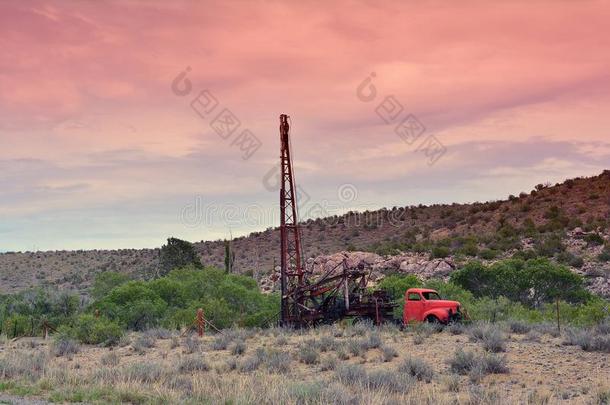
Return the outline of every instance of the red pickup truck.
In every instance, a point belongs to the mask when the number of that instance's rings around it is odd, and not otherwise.
[[[456,301],[442,300],[437,291],[431,289],[417,288],[411,288],[406,291],[403,316],[403,323],[406,325],[414,321],[424,322],[441,323],[445,324],[458,321],[462,319],[461,308],[461,304]]]

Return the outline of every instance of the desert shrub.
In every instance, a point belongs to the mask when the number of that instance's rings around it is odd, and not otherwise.
[[[363,336],[373,329],[373,324],[371,320],[367,319],[361,319],[354,322],[349,329],[348,332],[350,336]]]
[[[346,385],[356,385],[366,383],[367,377],[366,371],[363,366],[355,364],[342,364],[337,367],[336,372],[336,376],[338,380],[342,383]]]
[[[408,357],[399,365],[398,370],[399,372],[404,373],[416,378],[417,380],[422,381],[430,382],[433,378],[434,374],[432,367],[422,359],[413,357]]]
[[[338,359],[343,360],[347,360],[351,357],[350,356],[347,350],[346,351],[344,347],[339,347],[336,351],[336,352]]]
[[[585,342],[589,340],[588,332],[582,329],[569,327],[569,328],[564,329],[563,335],[563,339],[562,344],[566,345],[579,346]]]
[[[149,384],[158,382],[165,378],[167,374],[164,367],[158,363],[146,362],[139,362],[131,365],[123,370],[124,377],[128,380]]]
[[[165,382],[165,386],[173,390],[179,391],[188,396],[191,396],[193,391],[193,383],[191,378],[178,375],[176,375],[171,377]]]
[[[242,372],[250,372],[254,371],[258,369],[262,363],[262,359],[255,355],[252,355],[247,357],[239,364],[238,369]]]
[[[467,256],[476,257],[479,253],[479,249],[476,243],[477,242],[470,242],[466,243],[458,249],[457,253]]]
[[[451,254],[451,252],[450,248],[443,246],[434,246],[432,249],[430,256],[432,259],[437,258],[445,258]]]
[[[200,340],[196,337],[191,335],[188,335],[184,341],[184,346],[186,353],[191,354],[196,353],[200,351],[201,344]]]
[[[354,338],[350,338],[347,342],[347,350],[354,356],[360,356],[366,352],[366,344],[363,344],[363,341]]]
[[[172,337],[172,332],[164,328],[153,328],[146,330],[144,333],[155,339],[163,339],[161,340],[173,338]]]
[[[556,324],[554,324],[547,322],[541,322],[534,325],[534,329],[541,334],[544,334],[549,335],[553,337],[558,337],[560,336],[560,332],[558,329]]]
[[[560,253],[557,256],[557,260],[561,263],[566,264],[572,267],[578,268],[582,268],[584,265],[584,260],[580,257],[573,254],[567,251]]]
[[[605,242],[604,238],[600,235],[599,234],[594,232],[594,233],[587,234],[584,239],[588,244],[590,246],[600,246],[604,244]]]
[[[119,356],[116,352],[112,351],[101,356],[100,361],[102,365],[107,366],[115,367],[116,366],[120,363],[120,358]]]
[[[393,360],[394,358],[398,357],[398,352],[394,348],[390,346],[385,345],[381,347],[382,359],[385,362],[389,362]]]
[[[232,337],[227,334],[221,334],[217,336],[216,336],[213,342],[212,343],[212,349],[215,350],[226,350],[230,344],[232,340]]]
[[[519,334],[525,334],[531,331],[531,325],[528,324],[524,322],[518,321],[510,321],[508,327],[509,325],[509,329],[512,333]]]
[[[275,350],[270,350],[265,353],[263,359],[266,366],[269,372],[273,373],[282,374],[287,373],[290,369],[291,364],[292,360],[289,353],[283,351]],[[261,356],[260,351],[258,356]]]
[[[230,353],[233,355],[242,355],[246,350],[246,345],[245,341],[240,339],[232,343],[229,349],[230,349]]]
[[[171,349],[175,349],[180,346],[180,340],[177,336],[173,336],[171,339],[170,346]]]
[[[413,337],[413,343],[414,345],[418,345],[422,344],[425,340],[427,336],[427,335],[424,334],[420,332],[416,332]]]
[[[47,369],[48,358],[46,354],[42,352],[38,352],[33,354],[29,352],[9,351],[0,360],[0,374],[1,380],[21,378],[29,380],[34,382],[39,380],[44,374]]]
[[[335,370],[335,369],[337,365],[337,358],[334,356],[326,356],[321,359],[320,364],[320,370],[323,371],[328,371]]]
[[[591,335],[587,335],[579,342],[579,346],[585,351],[591,352],[595,352],[610,353],[610,336],[598,335],[595,334]]]
[[[140,335],[133,341],[131,345],[132,347],[137,353],[142,354],[149,348],[153,348],[155,346],[156,342],[154,338],[150,336],[146,335]]]
[[[225,369],[229,371],[236,370],[238,367],[238,363],[236,359],[234,358],[228,358],[225,362]]]
[[[67,356],[71,357],[72,355],[76,354],[80,351],[80,347],[78,343],[74,340],[68,337],[62,336],[56,339],[55,339],[51,347],[51,351],[56,357]]]
[[[471,341],[481,342],[485,350],[492,352],[501,352],[505,351],[505,337],[497,325],[480,323],[472,326],[470,330],[470,335]]]
[[[325,335],[321,336],[318,342],[318,346],[321,352],[325,352],[334,350],[336,348],[337,344],[337,343],[334,337],[329,335]]]
[[[466,328],[466,326],[462,323],[456,322],[458,323],[451,323],[448,327],[447,329],[450,334],[455,335],[459,335],[463,334]]]
[[[499,256],[499,252],[493,249],[481,249],[483,250],[479,251],[478,255],[481,259],[488,260],[492,260]]]
[[[378,348],[383,344],[382,338],[380,334],[376,332],[370,332],[365,342],[365,345],[367,349],[371,349]]]
[[[610,319],[606,319],[595,326],[595,329],[596,333],[610,335]]]
[[[610,246],[605,246],[603,250],[597,257],[598,261],[603,262],[609,262],[610,260]]]
[[[385,370],[374,370],[366,375],[366,382],[369,388],[373,389],[386,390],[393,393],[404,393],[409,391],[413,385],[412,379],[406,375],[402,374],[397,374],[391,371]]]
[[[566,250],[566,246],[564,245],[562,235],[557,233],[553,233],[549,234],[545,234],[541,235],[535,239],[534,246],[538,256],[552,257]]]
[[[452,372],[459,374],[467,374],[471,370],[474,365],[475,361],[475,353],[471,351],[465,351],[459,348],[455,353],[453,357],[448,360],[448,363]]]
[[[524,339],[525,341],[530,342],[539,343],[541,340],[541,335],[538,331],[534,330],[530,330],[525,336]]]
[[[480,359],[480,363],[474,363],[476,364],[481,364],[478,366],[488,374],[504,374],[510,372],[506,364],[506,357],[497,355],[490,353],[486,353],[477,359]]]
[[[506,358],[490,353],[484,353],[483,355],[477,356],[474,352],[458,349],[452,358],[448,360],[448,363],[452,372],[459,374],[467,374],[473,371],[484,374],[492,374],[507,373],[508,369],[506,365]]]
[[[195,356],[189,356],[181,359],[178,365],[178,371],[182,373],[191,373],[199,371],[209,371],[209,366],[205,361],[199,357]]]
[[[316,347],[310,344],[305,344],[299,348],[298,356],[300,361],[304,363],[309,365],[313,364],[317,364],[319,360],[319,355],[318,351]]]
[[[97,318],[91,315],[82,315],[77,321],[75,326],[76,336],[81,342],[89,344],[95,344],[114,345],[118,344],[120,339],[123,335],[123,331],[117,323],[103,317]]]

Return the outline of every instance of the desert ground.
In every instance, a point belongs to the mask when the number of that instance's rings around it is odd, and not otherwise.
[[[6,403],[55,402],[106,403],[315,404],[329,403],[352,404],[553,404],[557,403],[606,404],[610,402],[610,353],[586,350],[573,344],[579,333],[569,329],[559,332],[551,325],[499,324],[458,325],[444,328],[422,325],[402,331],[395,326],[339,325],[296,331],[278,328],[264,329],[229,329],[220,334],[206,333],[203,338],[160,329],[127,335],[116,347],[83,346],[68,340],[25,338],[14,341],[3,340],[0,346],[0,401]]]

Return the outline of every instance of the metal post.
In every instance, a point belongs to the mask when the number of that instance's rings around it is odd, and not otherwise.
[[[204,312],[202,308],[197,309],[197,314],[196,318],[198,334],[199,337],[203,337],[204,334],[205,324]]]
[[[560,322],[560,313],[559,298],[557,298],[556,301],[556,306],[557,324],[557,328],[559,333],[561,333]]]

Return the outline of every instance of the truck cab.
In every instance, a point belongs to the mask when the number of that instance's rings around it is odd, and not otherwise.
[[[447,324],[453,322],[461,320],[461,305],[458,301],[443,300],[436,290],[421,288],[411,288],[406,291],[405,298],[403,316],[403,323],[406,325],[413,322],[427,322]]]

